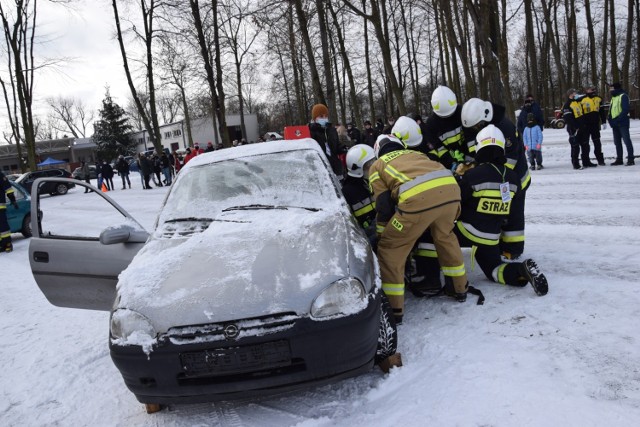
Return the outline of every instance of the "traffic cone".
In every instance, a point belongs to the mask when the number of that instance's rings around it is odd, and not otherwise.
[[[107,187],[105,183],[103,183],[101,189],[102,192],[108,192],[108,191]]]

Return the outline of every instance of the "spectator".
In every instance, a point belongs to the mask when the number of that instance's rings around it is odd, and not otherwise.
[[[375,129],[377,130],[378,134],[380,134],[383,132],[384,128],[384,124],[381,118],[378,118],[376,121]]]
[[[542,130],[544,126],[544,118],[543,113],[541,108],[538,104],[534,99],[532,94],[527,94],[524,100],[524,104],[521,108],[520,113],[517,119],[517,127],[518,135],[522,135],[523,130],[528,126],[528,121],[527,117],[530,112],[534,115],[535,121],[538,126]]]
[[[143,189],[153,189],[149,184],[151,178],[152,170],[152,165],[148,158],[143,153],[139,153],[139,157],[138,161],[139,169],[141,176],[143,180]]]
[[[523,142],[528,155],[531,170],[540,170],[543,168],[542,163],[542,157],[541,148],[543,140],[542,130],[538,124],[533,113],[529,113],[527,119],[527,127],[525,127],[522,133]]]
[[[372,127],[371,121],[364,121],[364,130],[362,135],[363,143],[372,147],[374,146],[376,140],[380,133],[377,129]]]
[[[160,159],[162,174],[164,175],[164,179],[163,183],[166,185],[171,185],[172,181],[171,172],[171,163],[168,156],[167,156],[166,152],[163,151],[162,156],[161,154]]]
[[[312,107],[311,113],[312,119],[308,126],[310,131],[311,136],[320,146],[326,155],[333,170],[336,175],[341,178],[343,177],[343,162],[340,160],[339,155],[346,156],[346,150],[344,146],[340,144],[338,135],[334,126],[330,123],[328,118],[329,114],[328,108],[322,104],[317,104]]]
[[[352,123],[348,123],[347,126],[347,132],[351,142],[348,146],[350,147],[354,145],[360,144],[362,141],[362,136],[360,130]]]
[[[129,171],[129,166],[123,155],[119,155],[118,161],[116,165],[116,169],[122,180],[122,190],[126,189],[126,182],[130,190],[131,188],[131,183],[129,177],[130,169]]]
[[[90,170],[89,165],[85,162],[87,161],[82,161],[81,164],[81,171],[82,179],[88,184],[90,184]],[[85,187],[85,189],[84,193],[93,192],[93,190],[91,190],[87,187]]]
[[[391,131],[395,123],[395,118],[391,116],[389,116],[388,119],[388,125],[383,129],[381,133],[384,134],[391,134]]]
[[[196,153],[189,147],[187,147],[186,150],[186,154],[184,158],[184,164],[182,165],[186,165],[192,158],[196,156]]]
[[[160,159],[157,154],[154,154],[152,158],[152,169],[155,176],[154,182],[156,186],[161,187],[163,186],[160,174],[161,174],[162,170],[162,164]]]
[[[616,146],[616,160],[611,165],[615,166],[623,164],[623,155],[622,142],[623,140],[627,151],[627,166],[635,165],[633,144],[630,138],[629,127],[630,127],[629,114],[629,96],[621,87],[620,83],[616,82],[609,85],[609,89],[611,97],[611,102],[608,115],[608,121],[613,133],[615,148]]]
[[[109,164],[105,161],[103,161],[103,164],[101,169],[104,182],[105,182],[108,190],[109,191],[115,190],[115,187],[113,181],[114,171],[111,165]]]

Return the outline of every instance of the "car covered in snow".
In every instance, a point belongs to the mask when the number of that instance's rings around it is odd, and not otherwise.
[[[109,344],[112,358],[129,389],[149,408],[161,404],[201,402],[276,393],[350,377],[368,371],[375,364],[396,352],[396,329],[387,299],[381,290],[377,262],[367,238],[351,214],[325,155],[314,140],[307,139],[250,145],[203,154],[192,159],[178,175],[163,204],[151,234],[106,194],[98,191],[91,196],[106,199],[121,216],[92,239],[57,234],[34,221],[34,234],[29,250],[31,268],[37,284],[50,302],[57,306],[110,310]]]

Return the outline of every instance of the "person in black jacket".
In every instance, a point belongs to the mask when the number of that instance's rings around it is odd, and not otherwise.
[[[604,109],[601,109],[602,98],[595,93],[595,86],[588,86],[585,91],[585,95],[580,101],[582,109],[587,136],[586,135],[587,143],[590,137],[594,147],[594,154],[599,166],[605,166],[604,157],[602,152],[602,148],[600,130],[603,123],[606,123],[606,113]]]
[[[377,129],[373,127],[370,121],[364,121],[364,129],[362,133],[362,139],[364,140],[361,142],[373,148],[374,145],[377,138],[380,134]]]
[[[101,169],[102,176],[105,184],[106,184],[108,191],[116,190],[113,181],[114,171],[111,165],[105,161],[104,160]]]
[[[138,163],[140,172],[143,178],[143,182],[144,184],[143,189],[152,189],[149,183],[151,178],[152,170],[152,165],[148,158],[143,153],[139,153],[139,158]]]
[[[118,161],[116,165],[116,169],[122,180],[122,190],[126,189],[125,183],[129,183],[128,184],[129,189],[131,189],[131,183],[129,177],[130,169],[129,171],[129,166],[123,155],[119,155]]]
[[[523,130],[527,127],[528,123],[527,117],[529,113],[532,113],[534,116],[536,124],[540,126],[541,130],[544,129],[544,117],[542,109],[534,99],[532,94],[527,94],[524,101],[524,105],[522,106],[519,114],[517,120],[517,125],[518,135],[522,138]]]
[[[311,111],[312,119],[308,126],[310,131],[311,136],[320,146],[326,155],[332,169],[338,177],[343,178],[343,166],[342,161],[339,156],[344,156],[346,152],[346,147],[339,143],[338,135],[334,126],[329,122],[328,115],[329,115],[328,108],[322,104],[315,104]]]
[[[592,163],[589,158],[589,134],[586,126],[584,114],[581,103],[576,98],[576,89],[569,89],[567,92],[567,100],[563,106],[563,115],[566,125],[566,129],[569,134],[569,140],[571,147],[571,161],[574,169],[579,170],[588,167],[596,167],[597,163]],[[579,156],[582,161],[582,166],[580,165]]]

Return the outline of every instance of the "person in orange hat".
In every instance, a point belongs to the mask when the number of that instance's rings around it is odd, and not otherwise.
[[[312,107],[311,114],[311,121],[309,124],[309,128],[311,136],[321,147],[325,153],[334,172],[338,177],[343,177],[343,164],[338,155],[346,155],[346,147],[339,142],[338,134],[334,126],[329,121],[329,109],[323,104],[317,104]]]

